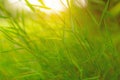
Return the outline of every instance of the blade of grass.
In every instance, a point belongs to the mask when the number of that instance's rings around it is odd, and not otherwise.
[[[107,0],[107,2],[103,11],[99,22],[99,26],[101,26],[105,17],[108,10],[109,4],[110,4],[110,0]]]

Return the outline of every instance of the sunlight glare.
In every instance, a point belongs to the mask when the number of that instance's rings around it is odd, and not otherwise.
[[[35,5],[41,5],[39,1],[37,0],[28,0],[30,4]]]
[[[44,0],[45,5],[49,8],[55,11],[60,11],[64,10],[65,7],[67,7],[67,0]]]
[[[42,5],[42,2],[41,4],[39,0],[27,0],[29,3],[35,7],[37,8],[35,9],[37,9],[43,12],[48,13],[58,12],[63,11],[67,8],[68,8],[68,2],[70,2],[70,0],[43,0],[44,5]],[[26,0],[7,0],[11,3],[14,3],[13,7],[14,5],[15,7],[16,8],[30,10],[25,1]],[[80,6],[85,7],[86,5],[86,0],[76,0],[74,1],[77,6],[82,7]],[[38,6],[44,6],[42,7],[37,7]],[[47,8],[44,8],[45,7]]]

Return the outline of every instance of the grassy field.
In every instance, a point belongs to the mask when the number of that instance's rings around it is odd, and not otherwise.
[[[30,12],[25,10],[16,10],[13,8],[8,9],[9,6],[6,6],[7,0],[0,0],[0,80],[120,80],[120,0],[87,0],[87,6],[83,7],[78,6],[71,1],[71,3],[68,2],[68,6],[65,11],[58,12],[47,14],[41,11],[26,0],[25,0],[27,5],[30,9]]]

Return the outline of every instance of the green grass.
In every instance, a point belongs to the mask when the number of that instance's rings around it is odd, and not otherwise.
[[[91,5],[92,0],[88,0],[89,6],[83,9],[82,9],[73,4],[69,5],[69,9],[59,14],[55,13],[55,14],[48,15],[44,13],[37,10],[30,3],[25,0],[32,11],[31,13],[24,11],[19,12],[15,11],[16,15],[13,15],[10,11],[6,9],[1,0],[0,9],[0,22],[1,20],[0,27],[0,80],[119,80],[120,78],[120,68],[119,70],[120,64],[120,34],[118,29],[120,25],[116,17],[110,15],[109,6],[110,0],[104,3],[100,1],[100,3],[103,3],[102,7],[103,7],[102,11],[98,14]],[[98,0],[96,7],[99,3]]]

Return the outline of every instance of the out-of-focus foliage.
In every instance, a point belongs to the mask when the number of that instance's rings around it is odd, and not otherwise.
[[[64,11],[57,12],[53,10],[53,13],[47,13],[40,10],[40,8],[44,9],[48,9],[43,2],[43,0],[39,0],[43,6],[39,6],[39,8],[33,5],[27,0],[25,0],[26,5],[29,10],[27,10],[20,8],[14,7],[13,8],[14,4],[10,4],[8,0],[0,0],[0,80],[119,80],[120,78],[120,68],[119,70],[120,64],[120,24],[120,0],[87,0],[87,6],[82,6],[79,0],[74,0],[68,1],[68,7],[66,7]],[[78,1],[78,3],[75,2]]]

